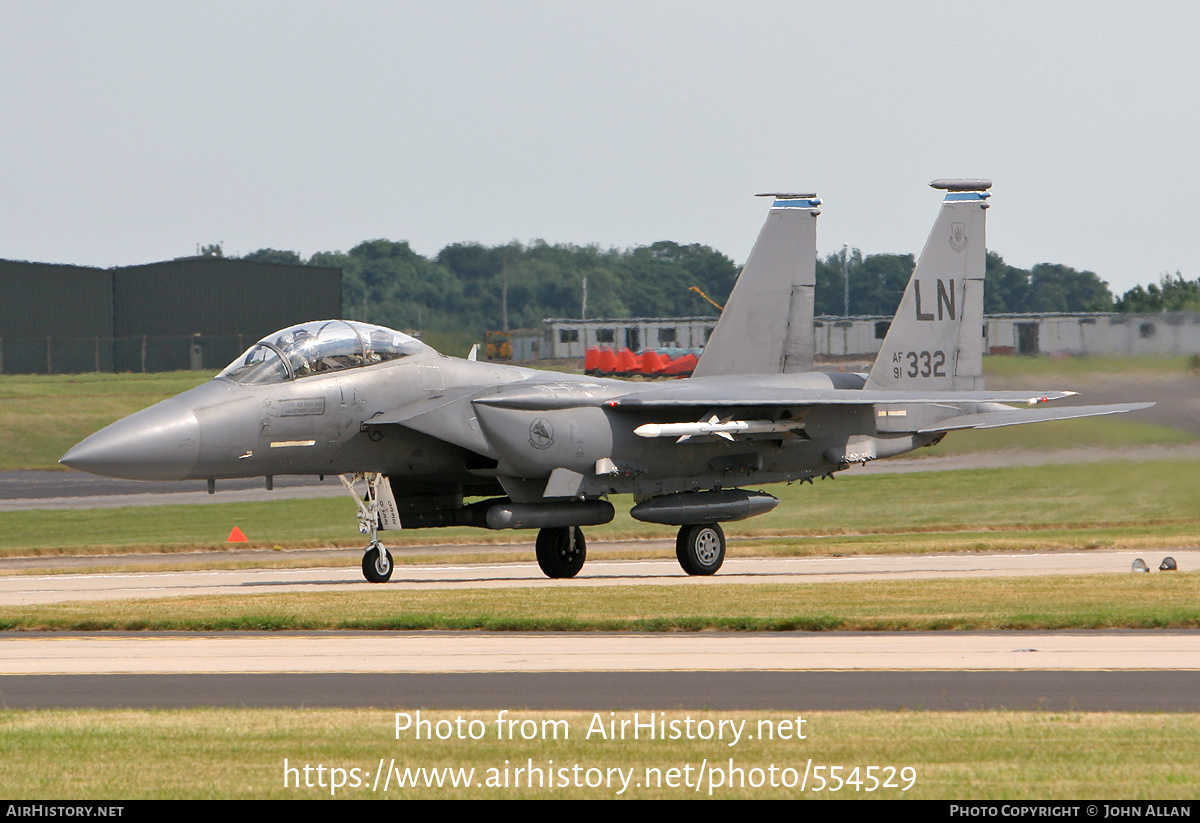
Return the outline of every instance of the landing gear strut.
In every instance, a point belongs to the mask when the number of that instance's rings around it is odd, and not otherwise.
[[[366,580],[373,583],[383,583],[389,581],[393,568],[393,558],[376,537],[380,527],[381,511],[379,500],[381,486],[386,487],[388,480],[383,474],[370,472],[356,474],[348,480],[344,475],[339,475],[342,484],[355,499],[358,505],[359,532],[370,537],[370,542],[364,554],[361,565],[363,574]],[[364,481],[366,489],[364,495],[354,487],[360,480]]]
[[[686,525],[681,528],[677,536],[676,547],[677,558],[683,570],[690,575],[713,575],[722,567],[726,548],[725,538],[719,523],[708,524]]]
[[[536,541],[536,554],[539,566],[545,575],[551,578],[573,578],[582,568],[586,558],[586,543],[581,529],[576,526],[539,529]]]

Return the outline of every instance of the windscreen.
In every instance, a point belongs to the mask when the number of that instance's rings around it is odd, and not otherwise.
[[[278,382],[385,362],[418,353],[425,348],[424,344],[401,332],[351,321],[331,320],[304,324],[289,328],[261,340],[227,367],[220,376],[242,383],[253,384]]]

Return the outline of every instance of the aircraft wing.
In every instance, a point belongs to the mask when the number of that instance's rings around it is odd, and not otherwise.
[[[934,425],[920,429],[918,433],[932,433],[965,429],[985,429],[1039,422],[1126,413],[1152,407],[1154,402],[1082,406],[1035,409],[1013,409],[955,416],[940,421]]]
[[[1020,391],[897,391],[852,389],[792,390],[781,388],[755,389],[751,386],[742,391],[707,391],[702,387],[697,390],[650,392],[616,398],[608,404],[617,408],[698,406],[775,406],[864,405],[910,403],[1025,403],[1030,405],[1072,396],[1073,392],[1060,391],[1043,393]]]
[[[552,393],[526,390],[511,391],[474,399],[473,403],[514,409],[549,410],[593,406],[628,409],[691,407],[782,407],[836,405],[865,405],[907,403],[1022,403],[1031,405],[1072,396],[1074,392],[1058,391],[1041,393],[1029,391],[901,391],[846,389],[815,389],[774,386],[756,386],[753,378],[746,378],[744,382],[715,385],[708,381],[651,389],[619,395],[575,392]]]

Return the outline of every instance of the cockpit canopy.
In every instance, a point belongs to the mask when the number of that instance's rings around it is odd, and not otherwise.
[[[342,320],[327,320],[294,326],[260,340],[218,375],[245,384],[274,383],[342,370],[367,366],[412,355],[425,350],[426,346],[410,336],[387,328]]]

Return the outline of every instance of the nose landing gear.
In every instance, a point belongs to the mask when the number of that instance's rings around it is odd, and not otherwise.
[[[384,583],[389,580],[393,569],[393,559],[389,552],[376,538],[381,525],[398,529],[400,525],[387,477],[379,473],[359,473],[348,480],[345,475],[339,475],[339,479],[358,504],[359,532],[370,537],[370,542],[363,556],[361,567],[365,579],[372,583]],[[354,486],[361,479],[365,484],[365,494],[360,493]],[[382,505],[390,500],[390,506]]]

